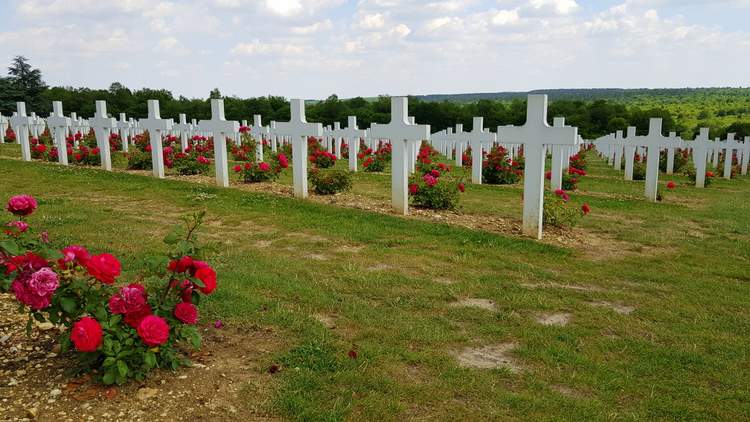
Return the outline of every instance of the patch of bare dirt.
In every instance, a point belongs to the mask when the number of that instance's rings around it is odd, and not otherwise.
[[[624,315],[628,315],[632,313],[635,309],[635,307],[627,305],[605,301],[595,301],[587,303],[591,306],[598,307],[603,307],[608,308],[620,314]]]
[[[371,266],[366,269],[369,271],[384,271],[389,270],[396,269],[396,267],[383,263],[378,263],[376,264]]]
[[[482,309],[490,311],[495,311],[497,308],[495,302],[491,300],[478,298],[464,298],[450,304],[449,306],[454,307],[469,307]]]
[[[318,313],[313,315],[313,317],[327,328],[330,329],[336,329],[337,327],[336,321],[337,317],[334,315],[322,313]]]
[[[453,353],[460,367],[483,369],[506,369],[513,373],[521,372],[522,368],[521,366],[512,355],[511,352],[517,347],[517,343],[500,343],[502,344],[489,345],[478,347],[468,347]]]
[[[221,329],[203,327],[203,348],[190,356],[194,366],[176,371],[156,371],[147,380],[120,386],[105,386],[96,384],[87,376],[72,378],[63,373],[75,364],[71,354],[57,355],[55,341],[58,330],[47,326],[35,327],[30,338],[25,335],[25,315],[16,313],[17,303],[11,295],[2,294],[0,301],[0,420],[33,420],[63,422],[104,420],[119,421],[187,421],[202,420],[253,421],[280,420],[271,411],[270,403],[276,382],[269,370],[272,355],[283,347],[283,342],[273,329],[255,328],[250,329],[227,326]]]
[[[546,326],[566,326],[570,322],[572,315],[568,313],[553,313],[549,314],[541,314],[536,316],[535,319],[539,324]]]
[[[324,261],[328,259],[325,255],[312,253],[311,253],[303,255],[304,259],[305,258],[318,261]]]

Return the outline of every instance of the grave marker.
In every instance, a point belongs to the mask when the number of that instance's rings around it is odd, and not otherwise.
[[[235,121],[227,121],[225,118],[223,99],[212,99],[211,104],[212,116],[211,120],[201,120],[200,123],[201,130],[205,130],[211,132],[213,136],[215,166],[216,180],[218,185],[224,187],[229,187],[228,164],[226,141],[226,137],[232,137],[235,133],[239,131],[239,122]]]
[[[483,149],[485,144],[491,147],[496,141],[497,135],[483,129],[483,117],[473,117],[472,131],[466,134],[466,138],[472,149],[472,183],[477,184],[482,184]]]
[[[525,163],[524,178],[523,233],[538,239],[542,238],[542,226],[545,171],[546,145],[575,145],[578,135],[576,127],[550,127],[547,122],[548,95],[533,94],[528,96],[526,122],[522,127],[504,126],[498,127],[498,137],[501,141],[516,144],[523,144]]]
[[[307,140],[308,136],[321,137],[323,134],[323,128],[321,123],[307,123],[305,113],[305,102],[301,99],[292,99],[290,102],[291,114],[290,121],[286,122],[276,122],[276,130],[280,135],[291,137],[292,145],[293,177],[294,193],[295,197],[304,199],[308,197],[307,169],[308,157],[308,145]]]
[[[117,128],[121,139],[122,151],[127,153],[129,152],[129,148],[130,140],[129,142],[131,123],[128,121],[125,113],[120,113],[120,119],[117,123]]]
[[[357,171],[357,161],[358,157],[360,140],[366,136],[366,130],[360,130],[357,125],[357,120],[356,116],[348,116],[347,128],[340,130],[339,135],[344,138],[348,146],[348,153],[349,171]]]
[[[164,169],[162,135],[172,129],[171,121],[167,119],[162,119],[160,115],[159,100],[148,100],[148,118],[139,120],[140,127],[149,132],[152,161],[153,175],[158,178],[164,178],[165,174]]]
[[[173,130],[179,132],[181,147],[181,151],[185,152],[189,146],[189,142],[191,135],[192,129],[192,125],[187,122],[186,114],[180,112],[179,117],[179,123],[173,126]]]
[[[408,116],[408,97],[391,97],[391,121],[387,124],[379,124],[373,123],[369,131],[369,136],[376,139],[390,139],[392,147],[392,206],[398,212],[404,215],[408,214],[408,187],[409,161],[408,154],[410,149],[408,145],[430,139],[430,125],[422,125],[410,124]]]
[[[96,115],[89,120],[89,126],[94,129],[94,131],[100,152],[101,167],[105,170],[112,171],[110,145],[109,141],[112,130],[116,127],[116,122],[114,118],[108,117],[107,112],[106,102],[99,99],[96,103]]]
[[[21,144],[22,159],[25,161],[31,161],[31,154],[29,136],[29,126],[31,123],[31,118],[26,115],[26,106],[24,102],[17,102],[17,111],[15,115],[11,117],[10,124],[16,134],[17,142]]]
[[[693,150],[693,160],[695,165],[696,177],[695,183],[697,188],[704,188],[705,186],[706,169],[707,165],[709,149],[713,148],[713,142],[709,140],[709,128],[701,128],[698,137],[693,141],[690,144]]]
[[[66,137],[69,128],[71,124],[71,119],[63,115],[63,106],[61,101],[53,101],[53,113],[49,116],[48,121],[57,148],[58,156],[58,162],[63,165],[68,165],[68,159]]]
[[[721,147],[724,151],[724,166],[723,177],[728,180],[732,179],[731,178],[731,174],[733,165],[733,156],[735,150],[739,150],[743,146],[735,139],[736,133],[727,133],[727,139],[722,143]]]
[[[251,128],[251,133],[256,141],[256,158],[259,163],[264,160],[263,142],[265,137],[269,137],[268,136],[270,132],[267,127],[262,126],[262,120],[261,115],[257,114],[253,116],[253,125]]]

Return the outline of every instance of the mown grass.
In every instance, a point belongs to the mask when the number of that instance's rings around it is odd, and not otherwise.
[[[0,196],[27,193],[40,197],[40,211],[30,220],[50,231],[58,244],[80,243],[115,253],[132,274],[137,272],[143,258],[162,249],[161,239],[181,214],[203,208],[209,213],[204,238],[216,244],[220,289],[205,305],[203,318],[220,318],[227,323],[278,327],[293,346],[275,358],[282,368],[274,409],[283,417],[306,420],[490,419],[551,420],[702,420],[709,419],[744,420],[750,417],[748,345],[750,334],[750,179],[718,180],[708,189],[698,190],[682,184],[659,205],[642,200],[643,182],[624,182],[619,174],[592,157],[591,175],[583,179],[575,200],[589,202],[595,211],[581,222],[580,230],[606,240],[594,250],[562,247],[442,224],[365,212],[277,196],[97,170],[0,159]],[[469,186],[463,200],[464,214],[520,217],[520,187]],[[452,353],[462,348],[516,342],[513,354],[522,371],[466,369],[458,366]],[[357,173],[354,190],[376,198],[387,198],[388,177]],[[458,298],[487,298],[498,304],[495,311],[450,306]],[[541,325],[534,319],[539,313],[570,313],[571,323],[563,327]],[[627,316],[590,303],[600,300],[632,306],[636,310]],[[326,328],[314,315],[324,315],[335,320],[336,329]],[[0,155],[15,155],[14,146],[4,145]],[[577,291],[561,287],[567,285],[586,287]],[[682,176],[668,178],[686,184]],[[356,349],[356,360],[346,355]]]

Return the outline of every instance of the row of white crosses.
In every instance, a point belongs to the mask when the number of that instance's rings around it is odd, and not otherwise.
[[[596,143],[597,147],[603,154],[612,159],[611,163],[618,171],[623,153],[625,160],[625,180],[633,180],[634,158],[636,147],[647,147],[647,168],[645,192],[646,198],[652,201],[656,201],[657,191],[660,153],[663,148],[667,150],[666,174],[672,174],[674,170],[674,154],[681,149],[692,148],[693,152],[693,159],[696,169],[696,186],[700,188],[705,186],[706,163],[710,152],[714,153],[714,166],[718,166],[718,151],[724,150],[725,157],[725,163],[723,171],[724,178],[731,179],[732,161],[732,156],[735,150],[744,164],[750,159],[747,151],[750,151],[750,137],[746,138],[744,143],[739,143],[735,138],[735,133],[729,133],[725,142],[715,141],[710,141],[707,127],[702,129],[694,141],[685,142],[672,131],[666,138],[662,134],[662,119],[651,119],[648,136],[636,136],[636,127],[628,127],[626,139],[622,137],[622,131],[602,137]],[[743,166],[743,175],[747,174],[746,166]]]

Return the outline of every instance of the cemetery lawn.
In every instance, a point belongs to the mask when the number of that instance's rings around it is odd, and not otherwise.
[[[718,179],[705,191],[689,187],[685,177],[661,175],[660,185],[671,179],[679,184],[659,205],[642,201],[643,182],[628,182],[591,154],[589,175],[583,179],[573,201],[589,203],[593,210],[572,232],[579,245],[542,242],[436,222],[393,216],[267,194],[129,174],[0,158],[0,198],[26,192],[38,198],[40,207],[30,222],[49,232],[60,247],[71,243],[95,246],[120,258],[128,275],[136,274],[146,256],[163,251],[162,239],[180,216],[198,210],[208,211],[202,238],[216,245],[213,261],[219,275],[219,289],[202,305],[202,321],[222,320],[227,327],[246,331],[273,330],[279,343],[276,352],[235,358],[263,360],[256,376],[268,381],[238,389],[244,406],[232,417],[246,420],[260,397],[270,397],[263,411],[282,418],[308,420],[515,420],[706,420],[747,420],[750,416],[750,307],[750,177],[729,181]],[[473,218],[495,215],[521,222],[520,187],[467,186],[462,213]],[[387,201],[389,177],[359,173],[355,177],[355,193]],[[281,370],[273,375],[266,370],[274,364]],[[497,366],[485,370],[464,365]]]

